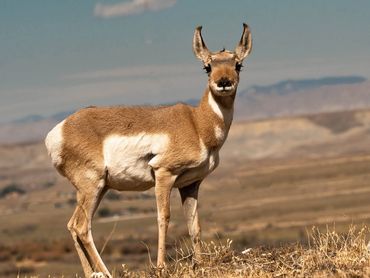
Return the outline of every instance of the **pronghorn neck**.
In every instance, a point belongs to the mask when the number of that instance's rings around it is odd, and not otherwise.
[[[220,148],[223,144],[226,138],[232,122],[233,117],[234,103],[235,96],[216,96],[207,88],[197,108],[197,120],[199,128],[200,137],[207,147],[212,148]]]

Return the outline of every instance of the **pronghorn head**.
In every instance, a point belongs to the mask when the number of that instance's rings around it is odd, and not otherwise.
[[[193,43],[193,49],[195,56],[203,62],[205,70],[209,76],[208,83],[209,88],[213,94],[220,96],[230,96],[235,94],[239,81],[239,73],[242,67],[242,62],[250,53],[252,46],[252,42],[251,33],[247,24],[243,23],[243,33],[239,42],[234,51],[229,51],[224,49],[218,52],[210,52],[204,42],[201,33],[202,26],[197,27],[194,34]]]

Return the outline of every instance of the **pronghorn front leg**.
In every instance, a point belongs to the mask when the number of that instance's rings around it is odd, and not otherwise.
[[[165,247],[165,243],[170,217],[170,197],[171,191],[177,176],[172,174],[166,169],[161,168],[155,171],[155,181],[156,179],[155,188],[155,193],[157,206],[158,220],[158,246],[157,267],[162,269],[165,265],[165,255],[166,251]]]
[[[194,252],[194,259],[195,263],[200,262],[201,260],[201,245],[200,238],[201,230],[199,222],[198,211],[198,192],[201,181],[197,181],[190,185],[179,189],[180,194],[184,213],[186,219],[190,237],[192,241]]]

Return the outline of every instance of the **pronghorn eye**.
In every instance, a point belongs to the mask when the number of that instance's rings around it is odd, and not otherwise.
[[[211,72],[211,65],[209,64],[205,65],[204,65],[203,69],[205,70],[207,74]]]
[[[236,71],[240,72],[243,66],[241,63],[236,63],[235,68]]]

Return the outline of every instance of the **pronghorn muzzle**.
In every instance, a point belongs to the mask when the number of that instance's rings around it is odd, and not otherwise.
[[[216,83],[219,90],[224,91],[228,91],[232,89],[233,83],[230,79],[226,77],[223,77],[219,79]]]

